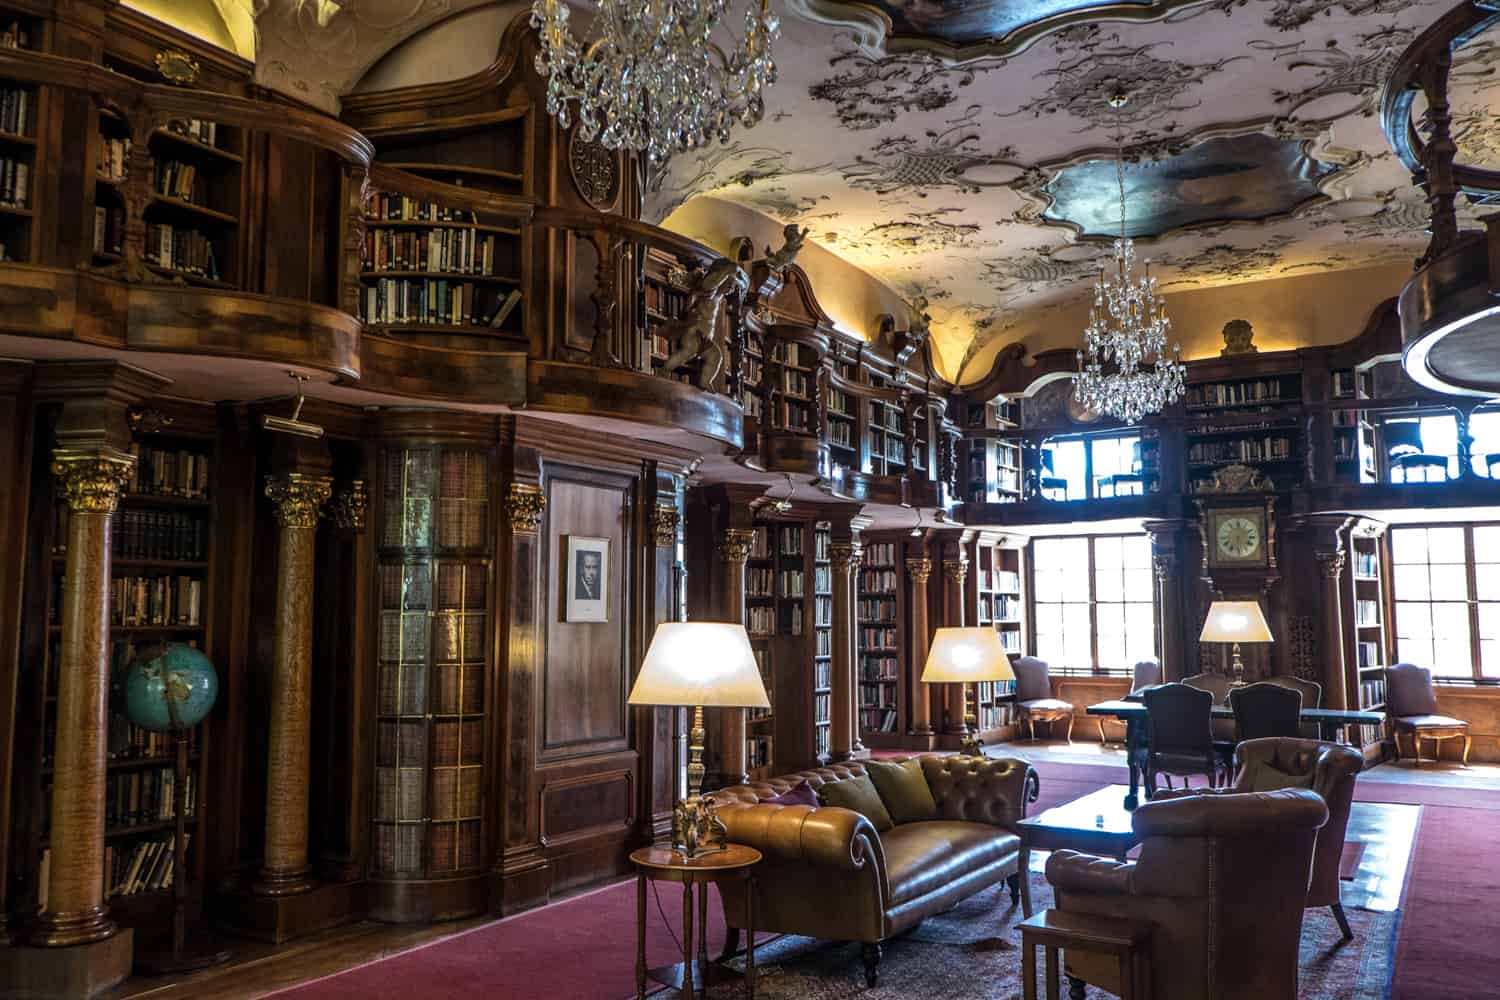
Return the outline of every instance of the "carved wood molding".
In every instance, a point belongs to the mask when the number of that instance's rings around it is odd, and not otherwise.
[[[753,543],[754,533],[752,529],[729,528],[725,530],[717,549],[720,560],[728,564],[742,566],[748,560]]]
[[[545,512],[546,497],[541,488],[534,485],[522,483],[512,483],[508,488],[504,501],[504,505],[513,532],[519,534],[536,534]]]
[[[932,559],[925,557],[910,557],[905,560],[905,564],[908,574],[919,587],[928,584],[933,567]]]
[[[52,472],[58,479],[70,511],[81,513],[113,513],[117,510],[120,498],[127,490],[136,462],[135,456],[107,447],[95,449],[58,449],[53,452]]]
[[[365,483],[357,479],[351,481],[348,487],[335,491],[322,511],[323,516],[338,528],[360,532],[365,528],[368,499]]]
[[[284,528],[316,528],[320,509],[331,494],[333,482],[332,477],[305,473],[290,472],[266,477],[265,494],[275,505],[278,524]]]
[[[657,505],[652,512],[652,525],[655,543],[659,547],[672,547],[676,544],[678,526],[680,522],[680,513],[674,505]]]

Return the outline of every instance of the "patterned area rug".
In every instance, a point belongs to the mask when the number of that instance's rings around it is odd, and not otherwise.
[[[996,886],[886,944],[877,989],[866,989],[859,947],[787,935],[757,949],[758,997],[767,1000],[909,1000],[1022,1000],[1020,934],[1014,927],[1021,919],[1020,906],[1012,907],[1003,886]],[[1325,910],[1308,911],[1303,926],[1299,1000],[1386,1000],[1390,993],[1392,947],[1398,914],[1350,909],[1347,913],[1356,938],[1344,945],[1331,915]],[[1032,875],[1033,899],[1038,910],[1052,904],[1051,889],[1040,873]],[[709,993],[714,999],[744,996],[742,984],[720,984]],[[1111,996],[1090,987],[1089,1000]],[[1038,996],[1046,996],[1039,977]],[[676,990],[657,996],[676,996]]]

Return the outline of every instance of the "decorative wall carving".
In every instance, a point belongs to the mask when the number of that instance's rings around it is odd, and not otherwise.
[[[294,472],[268,476],[265,485],[265,494],[275,506],[277,521],[283,527],[310,529],[316,527],[320,509],[330,496],[333,482],[332,477]]]
[[[52,472],[58,481],[69,510],[79,513],[113,513],[117,510],[120,497],[126,493],[136,460],[132,455],[108,447],[96,449],[79,450],[60,448],[53,451]]]
[[[534,485],[522,483],[512,483],[508,488],[504,500],[504,506],[513,532],[520,534],[533,534],[537,533],[545,512],[546,498],[541,488]]]
[[[601,211],[614,209],[618,196],[620,183],[619,154],[608,149],[596,140],[584,140],[575,129],[569,143],[569,167],[575,185],[580,195],[594,208]]]

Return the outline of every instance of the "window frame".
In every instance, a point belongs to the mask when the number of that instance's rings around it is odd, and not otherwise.
[[[1144,539],[1154,554],[1154,545],[1148,532],[1105,532],[1085,534],[1037,536],[1032,539],[1031,557],[1027,559],[1028,591],[1032,621],[1029,645],[1030,655],[1038,656],[1039,622],[1036,610],[1038,604],[1064,604],[1069,602],[1038,601],[1037,597],[1036,574],[1038,563],[1035,543],[1056,540],[1082,539],[1086,542],[1088,594],[1085,602],[1088,608],[1090,664],[1087,672],[1065,664],[1059,665],[1049,664],[1049,669],[1060,676],[1087,677],[1129,677],[1133,675],[1133,664],[1126,664],[1114,670],[1100,668],[1099,661],[1098,599],[1096,545],[1098,539]],[[1151,644],[1153,657],[1160,659],[1161,636],[1157,590],[1153,567],[1149,601],[1105,601],[1101,603],[1126,605],[1148,603],[1152,613]]]
[[[1401,648],[1399,633],[1399,605],[1403,602],[1397,591],[1394,534],[1404,529],[1458,528],[1463,530],[1466,590],[1465,602],[1468,611],[1471,670],[1468,678],[1455,674],[1437,674],[1436,665],[1417,663],[1433,671],[1433,682],[1451,684],[1500,685],[1500,676],[1487,676],[1483,673],[1482,644],[1480,629],[1480,605],[1499,601],[1481,601],[1478,596],[1477,567],[1474,533],[1475,528],[1500,528],[1500,520],[1462,521],[1417,522],[1393,524],[1386,533],[1391,571],[1390,576],[1389,599],[1392,613],[1389,630],[1393,662],[1418,662],[1406,657]],[[1430,597],[1424,601],[1409,601],[1405,603],[1453,603],[1432,601]]]

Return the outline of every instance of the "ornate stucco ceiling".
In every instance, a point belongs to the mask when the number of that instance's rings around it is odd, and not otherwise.
[[[781,72],[762,125],[737,132],[729,145],[678,158],[656,181],[647,210],[657,220],[687,199],[711,194],[811,228],[812,239],[908,295],[930,300],[935,344],[953,374],[1039,310],[1059,310],[1086,295],[1110,237],[1080,236],[1077,224],[1113,212],[1115,135],[1125,135],[1131,230],[1168,292],[1409,262],[1425,243],[1426,208],[1409,175],[1389,150],[1374,113],[1388,68],[1413,37],[1452,5],[1448,0],[1213,0],[1113,5],[1111,18],[1087,0],[1030,0],[1021,4],[903,0],[867,4],[790,0],[777,56]],[[1490,104],[1500,48],[1481,38],[1458,53],[1456,130],[1478,154],[1500,161],[1500,138]],[[1014,23],[1017,7],[1051,18],[1028,27]],[[1131,95],[1123,110],[1109,106],[1116,89]],[[985,43],[988,24],[1001,24],[1005,36]]]

